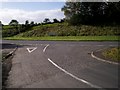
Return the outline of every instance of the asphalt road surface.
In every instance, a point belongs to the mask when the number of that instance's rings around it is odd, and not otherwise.
[[[110,47],[118,46],[118,42],[89,42],[91,41],[85,42],[74,42],[54,41],[14,41],[4,40],[3,43],[12,43],[17,44],[22,46],[18,48],[12,61],[12,68],[9,74],[7,85],[8,88],[118,88],[118,65],[116,65],[101,61],[95,59],[91,57],[91,52],[94,51],[105,48]]]

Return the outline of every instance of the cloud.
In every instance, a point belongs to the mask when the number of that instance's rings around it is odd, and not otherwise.
[[[42,22],[45,18],[49,18],[51,20],[55,18],[57,18],[59,20],[63,18],[64,18],[64,16],[63,11],[62,13],[60,9],[50,10],[43,10],[33,11],[29,11],[18,9],[13,9],[3,8],[5,9],[0,9],[0,14],[1,12],[0,17],[0,22],[1,20],[3,24],[7,24],[13,19],[15,19],[19,21],[19,23],[23,23],[27,20],[37,22],[37,23]]]

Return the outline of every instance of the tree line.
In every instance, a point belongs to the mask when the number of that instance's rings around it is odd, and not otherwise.
[[[64,22],[64,19],[61,19],[60,21],[55,18],[55,20],[54,18],[52,23],[49,18],[45,18],[43,22],[41,23],[36,23],[33,21],[29,22],[27,19],[24,24],[19,24],[19,22],[18,21],[14,19],[10,21],[9,25],[3,25],[1,21],[0,22],[0,28],[2,31],[2,36],[4,37],[8,37],[16,35],[21,33],[24,32],[31,30],[33,26],[43,25],[56,23],[60,23]]]
[[[120,24],[120,1],[118,2],[66,2],[63,8],[62,7],[62,12],[63,10],[65,17],[66,15],[66,19],[70,24],[74,25],[85,24],[109,24],[113,23],[116,24]]]
[[[43,25],[47,24],[60,23],[64,22],[64,18],[60,20],[56,19],[57,18],[53,19],[53,22],[51,22],[49,18],[46,18],[42,21],[44,22],[39,23],[35,23],[34,21],[29,22],[29,20],[27,20],[26,19],[25,24],[22,24],[20,25],[31,26]],[[12,19],[8,25],[12,26],[16,26],[19,25],[19,24],[18,20],[14,19],[13,20]],[[0,25],[4,26],[4,23],[3,25],[1,21],[0,20]]]

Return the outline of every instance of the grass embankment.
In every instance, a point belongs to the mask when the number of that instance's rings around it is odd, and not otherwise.
[[[120,31],[120,27],[119,25],[107,26],[103,25],[103,26],[84,25],[74,26],[72,26],[67,23],[53,23],[55,24],[50,24],[34,26],[29,29],[24,31],[25,32],[19,32],[19,34],[15,35],[14,35],[11,37],[3,38],[5,39],[22,40],[74,40],[78,41],[83,40],[87,41],[92,40],[106,41],[107,40],[118,40],[119,37],[118,37],[120,34],[119,29]],[[19,31],[18,30],[10,29],[14,27],[4,26],[3,29],[3,36],[10,36],[10,34],[17,34],[15,33]]]
[[[113,47],[115,48],[111,48],[106,50],[102,52],[102,54],[106,59],[110,59],[116,62],[120,62],[120,54],[119,56],[120,51],[120,47]]]
[[[120,31],[120,26],[98,26],[86,25],[72,26],[66,23],[57,23],[53,24],[41,25],[32,27],[31,30],[27,31],[23,33],[19,34],[19,36],[26,37],[34,37],[49,36],[109,36],[120,35],[119,29]]]
[[[16,36],[12,37],[8,37],[3,39],[12,40],[47,40],[56,41],[54,40],[63,41],[118,41],[120,37],[118,39],[118,36],[52,36],[38,37],[25,37]]]

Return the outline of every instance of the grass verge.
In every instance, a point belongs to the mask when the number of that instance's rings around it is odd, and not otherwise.
[[[119,56],[120,51],[120,47],[113,47],[115,48],[110,48],[106,50],[103,51],[102,54],[106,59],[110,59],[116,62],[120,62],[120,54]]]
[[[51,36],[37,37],[26,37],[15,36],[11,37],[7,37],[2,39],[9,40],[44,40],[57,41],[119,41],[120,36]]]

